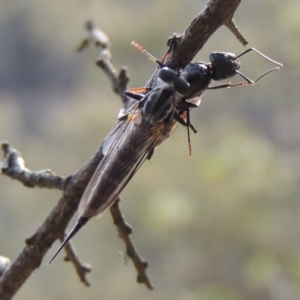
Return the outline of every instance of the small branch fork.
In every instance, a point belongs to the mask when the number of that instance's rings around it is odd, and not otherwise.
[[[0,300],[11,299],[35,269],[39,267],[45,254],[57,239],[62,239],[66,228],[70,220],[76,211],[82,194],[97,166],[103,157],[101,146],[76,174],[64,178],[55,174],[49,170],[38,171],[34,172],[26,168],[20,153],[6,142],[1,145],[5,156],[0,168],[3,174],[22,183],[28,187],[50,188],[62,190],[63,194],[61,198],[45,220],[31,237],[26,239],[24,248],[11,264],[7,258],[5,261],[4,271],[0,278]],[[166,64],[176,69],[184,66],[192,60],[208,39],[220,26],[224,25],[230,28],[233,22],[232,17],[241,0],[210,0],[204,10],[195,18],[182,35],[178,36],[178,42],[172,53],[168,56]],[[95,43],[99,50],[99,55],[96,63],[104,72],[112,83],[113,90],[119,95],[125,108],[130,105],[130,98],[123,96],[129,80],[126,68],[122,68],[118,75],[112,64],[108,38],[103,32],[97,29],[90,20],[86,25],[86,37],[76,50],[81,51],[91,43]],[[137,272],[137,281],[146,285],[149,289],[153,288],[146,274],[147,264],[139,255],[130,236],[132,230],[125,220],[119,208],[119,198],[110,210],[121,240],[124,242],[127,254],[132,260]],[[92,270],[87,264],[81,263],[71,243],[65,247],[67,255],[66,260],[72,262],[80,279],[86,286],[90,285],[85,275]],[[155,87],[156,71],[150,78],[147,84],[148,87]],[[230,29],[237,37],[240,33],[237,29]]]
[[[124,107],[127,107],[128,98],[124,94],[127,88],[127,85],[129,81],[128,72],[126,67],[122,67],[118,75],[112,63],[111,59],[111,55],[109,39],[104,32],[94,26],[93,22],[90,20],[88,20],[85,25],[86,31],[86,36],[78,46],[76,50],[80,52],[87,48],[90,44],[94,43],[99,51],[98,57],[96,63],[104,72],[112,83],[112,87],[116,94],[120,96]]]
[[[18,180],[26,186],[32,188],[36,187],[54,189],[63,189],[63,184],[64,178],[56,175],[48,169],[48,170],[37,171],[35,172],[31,171],[25,167],[25,163],[19,152],[11,147],[7,142],[2,142],[2,149],[4,153],[5,158],[1,165],[2,173],[13,179]]]
[[[74,245],[70,242],[65,245],[65,248],[64,248],[67,255],[65,258],[65,261],[68,262],[68,261],[72,262],[79,277],[82,283],[83,282],[86,286],[90,286],[90,284],[86,277],[86,275],[89,271],[90,273],[92,269],[90,265],[86,263],[82,263],[79,259],[75,249],[73,246]],[[63,239],[64,238],[60,238],[61,243]]]

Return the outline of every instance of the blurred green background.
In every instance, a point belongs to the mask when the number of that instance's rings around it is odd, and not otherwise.
[[[73,240],[82,260],[92,264],[94,270],[88,276],[93,286],[87,288],[80,283],[71,264],[64,263],[62,254],[49,267],[47,262],[58,246],[58,242],[51,248],[42,265],[30,278],[18,293],[14,299],[100,299],[269,300],[300,300],[300,154],[299,80],[300,70],[300,0],[274,1],[242,1],[235,15],[235,21],[252,46],[285,65],[281,70],[270,74],[253,86],[206,92],[200,108],[192,111],[192,120],[199,133],[192,135],[193,156],[189,158],[186,132],[185,128],[179,127],[170,139],[158,148],[151,162],[146,162],[122,194],[122,208],[127,220],[135,228],[133,238],[142,256],[150,262],[148,273],[155,287],[155,291],[148,291],[145,286],[136,284],[136,273],[130,261],[126,267],[119,256],[123,248],[108,212],[102,219],[89,223]],[[35,170],[50,168],[57,173],[65,176],[76,172],[97,148],[116,121],[116,117],[121,105],[119,98],[113,93],[109,81],[95,63],[98,51],[92,47],[80,54],[73,51],[83,37],[83,23],[88,16],[109,36],[112,44],[113,61],[117,69],[124,65],[128,67],[131,79],[129,87],[142,86],[156,68],[145,56],[130,45],[132,40],[137,41],[159,59],[164,52],[166,39],[174,32],[182,32],[190,22],[203,8],[207,1],[109,0],[67,0],[63,1],[1,0],[0,5],[0,140],[7,140],[22,153],[28,168]],[[59,199],[60,193],[56,191],[24,188],[21,184],[1,175],[0,183],[0,254],[13,259],[23,247],[25,239],[33,234]],[[222,27],[209,41],[197,56],[197,60],[207,61],[211,51],[227,51],[239,54],[245,49],[226,28]],[[273,65],[251,52],[242,59],[242,71],[253,79]]]

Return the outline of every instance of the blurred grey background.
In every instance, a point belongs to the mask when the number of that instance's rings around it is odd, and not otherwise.
[[[155,287],[155,291],[149,291],[142,285],[135,284],[136,273],[130,262],[125,266],[119,254],[124,249],[108,212],[101,219],[89,223],[73,240],[81,259],[92,264],[94,270],[88,276],[93,286],[87,288],[80,283],[71,264],[64,263],[62,254],[49,267],[47,262],[58,246],[58,242],[51,248],[42,265],[30,278],[18,293],[14,299],[120,299],[283,300],[300,299],[300,154],[299,82],[300,48],[300,2],[296,0],[274,1],[242,1],[235,15],[235,21],[252,46],[285,65],[281,70],[270,74],[253,86],[242,87],[206,92],[201,107],[192,111],[192,120],[199,133],[192,135],[193,156],[189,158],[186,132],[185,128],[179,127],[170,139],[158,148],[153,159],[142,167],[122,194],[122,208],[127,220],[135,228],[133,238],[142,256],[150,262],[148,273]],[[116,121],[121,102],[112,91],[109,81],[95,64],[97,50],[92,47],[78,55],[74,50],[82,38],[84,22],[88,16],[111,38],[114,67],[128,66],[131,79],[129,87],[142,86],[157,67],[130,44],[133,39],[158,58],[163,55],[167,38],[175,32],[182,32],[208,1],[149,1],[67,0],[63,1],[1,0],[0,5],[0,140],[7,140],[22,153],[28,168],[37,170],[49,168],[63,176],[75,173],[97,148]],[[58,201],[60,193],[56,191],[24,188],[21,184],[1,175],[0,180],[0,253],[13,259],[23,247],[25,238],[32,235]],[[197,60],[207,61],[211,51],[226,51],[239,54],[245,49],[226,28],[221,27],[198,54]],[[273,65],[251,52],[242,59],[242,71],[253,79]]]

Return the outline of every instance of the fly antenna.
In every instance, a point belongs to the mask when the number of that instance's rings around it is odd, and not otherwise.
[[[152,61],[156,63],[161,67],[164,67],[163,63],[157,59],[146,50],[143,47],[137,43],[133,41],[131,44],[147,56],[148,56],[148,58]]]

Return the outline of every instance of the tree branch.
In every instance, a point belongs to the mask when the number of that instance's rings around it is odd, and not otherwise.
[[[18,290],[35,269],[39,267],[44,256],[55,240],[62,237],[69,222],[76,210],[82,194],[89,180],[102,158],[101,146],[84,166],[74,175],[64,179],[49,172],[43,172],[37,174],[26,169],[23,162],[20,163],[20,155],[5,142],[4,150],[5,159],[2,165],[2,169],[5,175],[18,180],[28,186],[49,187],[45,181],[51,181],[50,188],[63,188],[63,195],[57,204],[43,223],[37,230],[32,237],[26,240],[26,245],[0,278],[0,299],[4,300],[11,299]],[[200,15],[196,17],[178,40],[177,46],[168,58],[167,63],[170,67],[175,68],[183,67],[193,59],[196,54],[203,46],[210,36],[221,26],[227,23],[230,18],[230,21],[241,0],[210,0]],[[113,88],[121,97],[125,107],[128,105],[127,100],[123,95],[128,79],[126,70],[124,69],[117,75],[111,63],[109,54],[107,49],[100,45],[100,58],[97,63],[106,73],[112,82]],[[144,282],[149,288],[153,288],[147,278],[143,278],[147,264],[142,259],[134,260],[138,255],[129,237],[129,232],[126,224],[123,218],[119,217],[122,214],[118,211],[113,214],[114,221],[117,225],[120,236],[125,243],[128,255],[133,258],[134,263],[140,261],[136,267],[138,271],[138,282]],[[147,86],[154,85],[155,72],[148,81]],[[11,162],[17,162],[15,167],[6,167]],[[89,39],[82,43],[80,48],[89,43]],[[113,211],[117,208],[117,204],[110,209]],[[73,256],[69,252],[69,260]],[[14,170],[10,173],[9,169]]]

